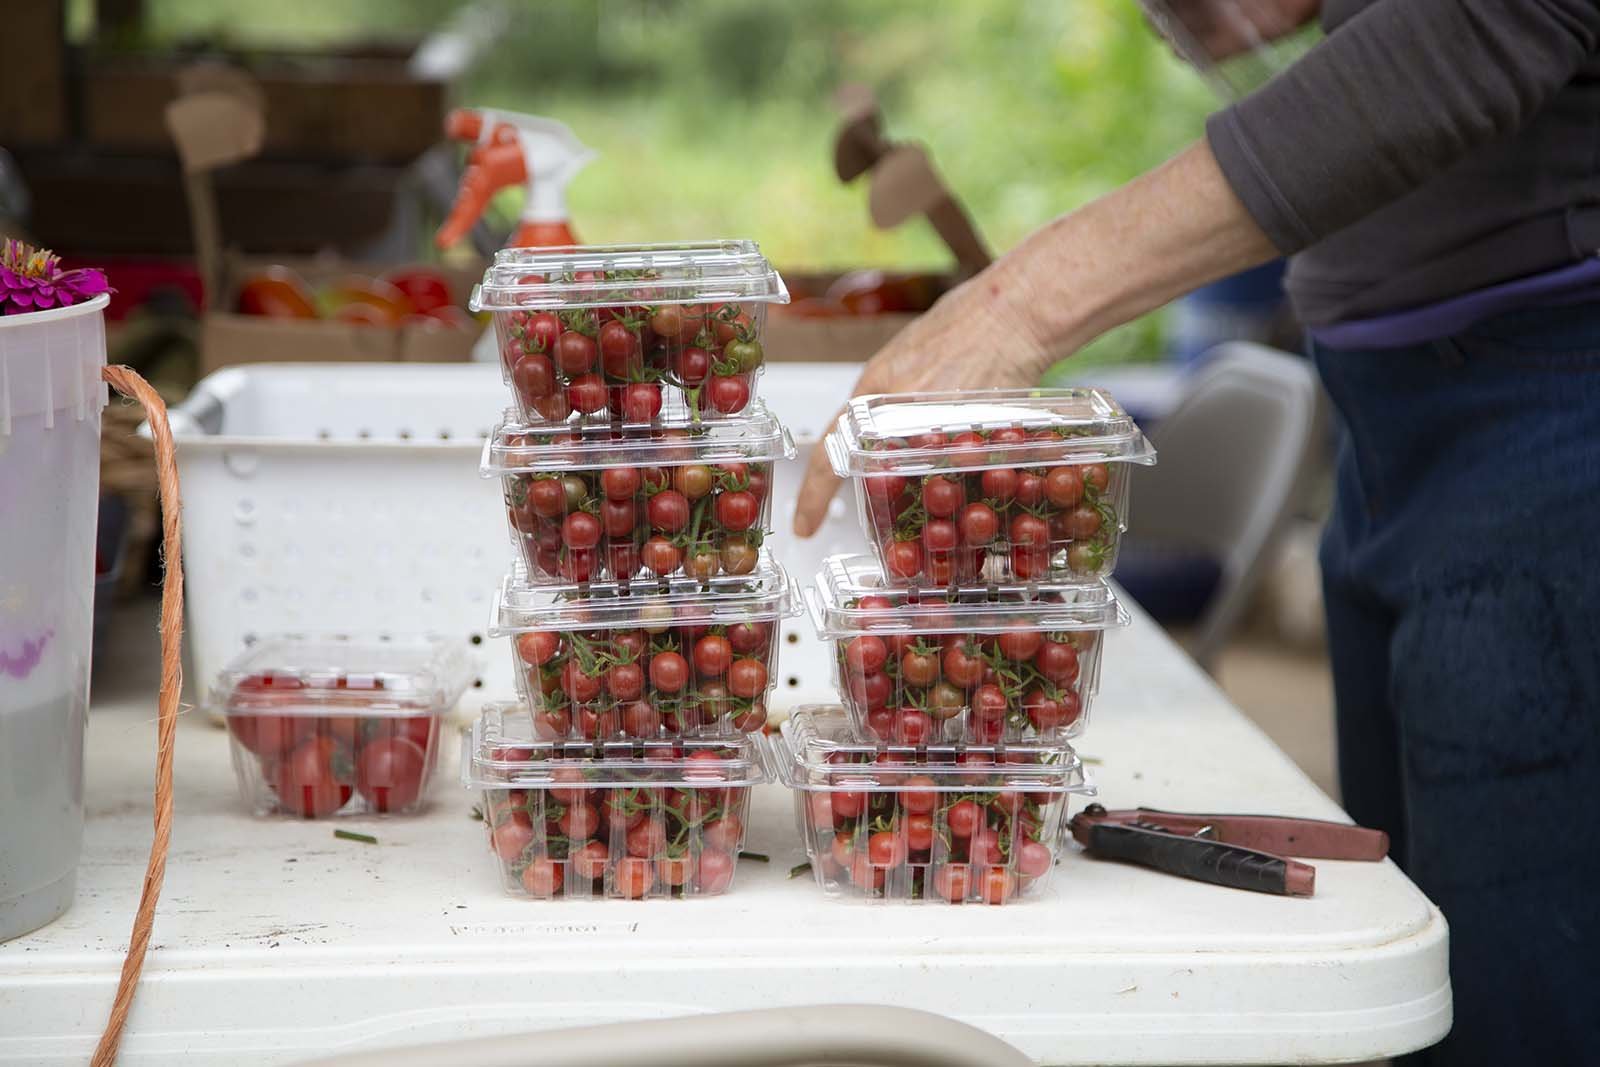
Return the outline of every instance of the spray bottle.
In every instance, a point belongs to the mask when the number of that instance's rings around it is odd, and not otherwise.
[[[566,205],[566,185],[595,156],[564,123],[543,117],[492,109],[455,109],[446,117],[445,132],[452,139],[473,144],[452,211],[436,233],[436,245],[446,249],[464,237],[500,189],[523,182],[526,193],[522,217],[506,247],[551,247],[577,244]]]

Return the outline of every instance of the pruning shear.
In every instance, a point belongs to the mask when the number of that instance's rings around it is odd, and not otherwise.
[[[1310,896],[1314,893],[1315,867],[1286,856],[1379,862],[1388,852],[1388,835],[1382,831],[1343,823],[1281,816],[1188,814],[1145,808],[1109,810],[1095,802],[1069,820],[1072,837],[1092,855],[1144,865],[1174,875],[1228,887],[1286,896]]]

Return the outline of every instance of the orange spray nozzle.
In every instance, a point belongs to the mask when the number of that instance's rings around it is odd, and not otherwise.
[[[447,248],[463,238],[486,209],[493,195],[501,189],[524,182],[528,177],[526,165],[520,146],[514,142],[481,145],[471,153],[450,213],[435,235],[437,247]]]

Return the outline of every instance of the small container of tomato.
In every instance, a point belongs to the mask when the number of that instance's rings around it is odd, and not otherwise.
[[[825,442],[835,473],[853,480],[866,533],[889,579],[899,585],[954,587],[993,582],[1084,581],[1112,572],[1122,532],[1126,529],[1130,464],[1153,464],[1156,454],[1136,424],[1108,395],[1098,389],[1072,388],[862,396],[852,400]]]
[[[1098,682],[1103,631],[1130,621],[1106,583],[998,585],[956,591],[907,589],[886,583],[874,559],[863,555],[828,557],[806,596],[818,636],[835,643],[838,690],[862,737],[905,743],[970,741],[989,744],[1035,737],[1059,741],[1082,732]]]
[[[767,700],[776,679],[780,624],[802,610],[788,575],[764,553],[752,573],[700,581],[682,577],[646,583],[530,587],[517,570],[505,579],[490,636],[510,638],[513,672],[531,714],[534,736],[544,739],[654,738],[683,735],[732,736],[761,730],[767,720]]]
[[[817,883],[829,896],[872,900],[1003,904],[1035,895],[1044,887],[1056,863],[1070,794],[1094,795],[1074,750],[1065,743],[888,745],[858,736],[848,716],[838,706],[809,706],[794,710],[779,734],[768,738],[778,778],[794,792],[796,818]]]
[[[481,812],[507,893],[542,899],[655,899],[718,895],[730,888],[747,826],[750,787],[770,779],[755,737],[613,741],[546,740],[533,734],[525,706],[494,703],[485,707],[463,757],[463,783],[482,794]]]
[[[652,427],[571,426],[547,428],[503,421],[485,443],[480,472],[501,479],[510,535],[525,563],[529,581],[553,583],[648,580],[684,575],[701,580],[753,572],[770,522],[773,462],[794,455],[793,440],[759,401],[741,415],[714,423],[665,422]]]
[[[210,702],[225,715],[241,797],[257,813],[309,818],[354,814],[407,814],[419,808],[435,764],[445,715],[453,708],[474,674],[466,654],[445,640],[411,639],[364,643],[344,640],[283,637],[262,640],[241,653],[218,677]]]
[[[768,305],[789,302],[783,281],[752,241],[730,240],[689,244],[506,249],[498,254],[469,301],[473,311],[491,311],[498,338],[503,374],[525,421],[650,423],[663,415],[686,414],[697,421],[737,415],[750,404],[765,358],[762,339]]]

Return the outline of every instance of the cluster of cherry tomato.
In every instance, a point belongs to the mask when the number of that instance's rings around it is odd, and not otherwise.
[[[531,576],[578,582],[686,575],[705,581],[718,575],[746,575],[756,570],[769,504],[771,463],[726,462],[717,464],[689,463],[672,466],[616,466],[594,469],[509,475],[504,479],[507,514]]]
[[[951,436],[939,431],[871,442],[875,450],[914,448],[947,452],[949,465],[925,475],[876,474],[859,478],[862,505],[886,575],[901,583],[924,583],[939,586],[966,585],[983,580],[1024,581],[1095,577],[1111,569],[1120,532],[1119,506],[1126,494],[1122,466],[1096,462],[1025,466],[986,465],[1004,458],[1004,450],[1035,441],[1066,440],[1057,431],[1002,428],[985,433],[969,430]]]
[[[774,656],[773,622],[752,621],[723,626],[690,625],[586,631],[531,631],[516,635],[517,674],[533,714],[536,734],[545,739],[573,738],[654,737],[731,729],[746,733],[761,730],[767,721],[766,701]]]
[[[1087,702],[1082,679],[1093,674],[1089,659],[1099,653],[1095,633],[1087,631],[1048,632],[1035,628],[1015,628],[996,633],[919,629],[919,633],[863,633],[835,642],[842,697],[858,725],[879,739],[911,744],[958,739],[990,743],[1032,735],[1059,737],[1077,732]],[[893,610],[890,598],[871,594],[854,602],[858,608]]]
[[[743,842],[749,787],[707,785],[722,776],[717,765],[738,755],[732,745],[673,748],[675,755],[647,751],[639,759],[659,765],[665,758],[676,765],[668,785],[660,772],[641,771],[636,782],[614,768],[601,776],[556,766],[549,786],[486,790],[484,811],[491,849],[500,860],[508,888],[542,900],[557,896],[640,898],[720,894],[729,888]]]
[[[681,391],[685,404],[697,417],[735,414],[747,406],[765,356],[759,339],[762,305],[729,303],[643,303],[646,294],[628,290],[627,281],[652,277],[649,272],[611,272],[579,271],[567,277],[572,282],[616,281],[619,287],[608,306],[550,310],[514,309],[496,314],[504,373],[525,419],[564,422],[574,413],[630,422],[649,422],[661,414],[664,386]],[[545,282],[544,276],[528,275],[522,281]]]
[[[437,714],[399,715],[362,713],[360,691],[383,687],[381,680],[365,679],[359,690],[352,687],[349,714],[293,714],[259,710],[274,694],[283,693],[287,704],[304,685],[299,678],[267,674],[246,678],[234,690],[250,710],[231,708],[225,717],[234,743],[235,764],[255,806],[264,813],[273,811],[303,818],[318,818],[352,812],[403,813],[416,808],[432,767],[441,727]],[[334,687],[346,688],[345,679],[339,678]]]
[[[1003,789],[995,777],[992,788],[970,778],[975,765],[995,760],[989,753],[965,752],[960,755],[962,790],[941,790],[937,784],[948,777],[936,766],[919,767],[913,758],[887,785],[881,781],[874,789],[799,792],[809,852],[820,883],[830,892],[854,891],[871,897],[1003,904],[1041,883],[1055,863],[1054,846],[1064,808],[1064,798],[1057,792],[1027,792]],[[852,755],[835,752],[834,760],[849,761]]]

